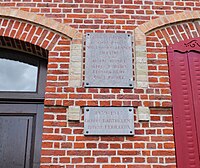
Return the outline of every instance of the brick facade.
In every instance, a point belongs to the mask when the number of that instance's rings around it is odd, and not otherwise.
[[[9,45],[9,41],[14,41],[16,43],[24,42],[33,49],[26,50],[40,56],[42,52],[48,53],[48,66],[45,101],[44,125],[42,147],[41,168],[144,168],[176,168],[176,162],[173,129],[171,93],[169,81],[168,64],[166,49],[167,45],[190,38],[199,37],[200,29],[199,21],[200,15],[200,2],[196,1],[171,1],[115,0],[33,0],[24,1],[14,0],[16,1],[8,0],[4,2],[0,1],[0,46],[13,48],[18,45]],[[133,34],[133,50],[135,89],[108,88],[84,88],[85,38],[85,32],[100,32],[129,33]],[[134,117],[135,119],[135,136],[83,136],[84,115],[83,106],[130,106],[135,107]],[[145,110],[150,111],[150,121],[139,121],[140,115]],[[33,48],[37,46],[43,49],[37,52]],[[78,118],[81,121],[74,121]]]

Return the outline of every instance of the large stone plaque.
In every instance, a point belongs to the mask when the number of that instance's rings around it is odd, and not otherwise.
[[[132,75],[133,77],[132,58],[132,48],[131,35],[122,33],[87,33],[86,36],[86,50],[85,73],[85,87],[119,87],[132,88],[133,86]]]
[[[85,107],[84,110],[84,134],[87,135],[133,135],[134,133],[134,111],[132,107]]]

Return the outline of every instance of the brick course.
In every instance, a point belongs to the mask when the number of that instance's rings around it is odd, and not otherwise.
[[[45,110],[42,149],[41,168],[134,168],[160,168],[164,167],[175,168],[176,166],[173,130],[171,93],[169,81],[168,66],[166,48],[169,44],[193,37],[199,37],[200,30],[199,19],[200,1],[164,1],[136,0],[132,1],[128,0],[60,0],[50,1],[43,0],[17,1],[8,0],[4,2],[0,1],[0,46],[16,48],[8,45],[14,41],[18,49],[24,45],[31,49],[26,52],[31,52],[39,56],[43,55],[48,52],[48,68],[45,99]],[[133,33],[133,54],[135,69],[133,73],[136,85],[135,89],[105,88],[83,88],[84,76],[85,32],[103,32],[126,33]],[[141,106],[150,108],[150,122],[139,122],[138,118],[137,109],[134,114],[135,120],[135,136],[83,136],[83,124],[84,114],[81,110],[80,122],[76,121],[68,121],[68,106],[80,106],[81,108],[85,106],[131,106],[136,107]],[[6,38],[7,43],[4,42]]]

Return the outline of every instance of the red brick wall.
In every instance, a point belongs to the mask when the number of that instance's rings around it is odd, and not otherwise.
[[[159,27],[146,34],[148,66],[148,72],[149,88],[143,88],[126,89],[98,88],[92,88],[86,89],[82,87],[77,88],[73,87],[68,87],[69,79],[70,49],[71,39],[41,25],[11,18],[1,16],[0,25],[0,35],[28,42],[34,45],[37,45],[49,51],[48,64],[47,84],[46,88],[45,101],[44,127],[42,149],[41,168],[84,168],[160,168],[165,167],[169,168],[176,167],[175,158],[175,152],[173,131],[171,95],[170,90],[166,49],[169,44],[192,37],[198,37],[200,28],[198,21],[187,21]],[[19,0],[8,0],[4,2],[0,2],[0,8],[17,9],[35,13],[68,25],[83,33],[84,36],[86,32],[101,32],[132,33],[135,28],[144,23],[164,15],[168,15],[189,10],[200,10],[200,2],[196,1],[157,1],[123,0],[29,0],[22,2]],[[150,107],[150,122],[139,122],[135,110],[135,136],[83,136],[83,119],[84,115],[82,111],[81,122],[67,121],[67,110],[68,106],[131,106],[136,107],[141,106]]]

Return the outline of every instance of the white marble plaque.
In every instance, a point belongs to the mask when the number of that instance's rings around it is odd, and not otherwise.
[[[84,134],[87,135],[134,135],[134,109],[131,107],[85,107],[84,110]]]
[[[132,88],[133,84],[132,78],[133,80],[132,55],[132,48],[131,35],[122,33],[87,33],[86,36],[86,50],[85,73],[85,84],[84,82],[85,87],[115,87]]]

